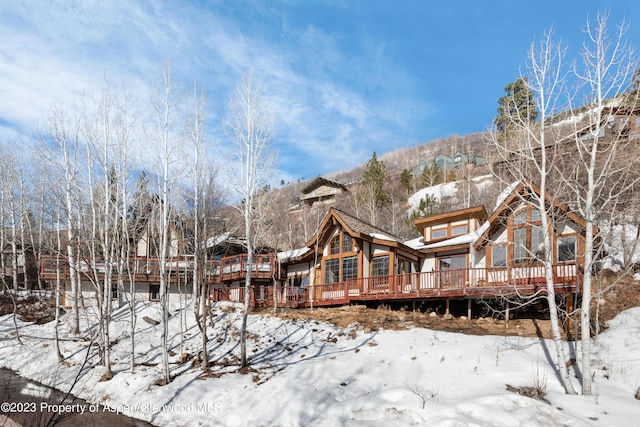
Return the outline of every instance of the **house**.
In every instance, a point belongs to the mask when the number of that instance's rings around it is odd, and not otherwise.
[[[339,182],[318,176],[302,189],[302,195],[300,198],[301,202],[310,206],[317,202],[328,200],[333,200],[338,195],[348,191],[347,187]]]
[[[6,244],[2,251],[2,259],[0,263],[0,270],[3,278],[3,282],[9,287],[13,287],[13,280],[14,270],[16,274],[17,284],[18,288],[32,288],[37,284],[38,266],[33,248],[29,245],[16,244],[15,251],[11,244]]]
[[[473,240],[476,232],[487,219],[487,214],[484,206],[480,206],[417,219],[414,222],[422,236],[406,243],[412,247],[419,250],[424,256],[421,271],[438,271],[470,268],[473,264],[472,252],[470,244]]]
[[[566,205],[549,195],[545,195],[548,212],[540,212],[534,203],[540,196],[540,189],[533,184],[519,182],[508,187],[490,215],[483,206],[478,206],[414,220],[421,236],[406,242],[339,209],[330,208],[313,236],[303,248],[276,253],[272,251],[255,255],[251,263],[245,253],[229,253],[206,262],[203,273],[214,301],[244,302],[246,276],[251,272],[250,302],[252,306],[310,307],[368,303],[403,304],[436,301],[444,301],[448,310],[450,301],[466,301],[470,315],[472,300],[497,300],[505,297],[518,298],[547,293],[546,272],[541,260],[542,253],[552,253],[552,274],[555,294],[571,297],[580,292],[585,243],[585,221]],[[147,288],[150,300],[159,282],[159,275],[164,267],[170,284],[170,292],[187,294],[193,283],[193,261],[187,256],[170,258],[163,267],[156,258],[131,258],[127,267],[143,292]],[[69,271],[64,259],[53,258],[43,263],[42,274],[48,278],[63,277],[67,283]],[[92,265],[80,262],[81,275],[97,277],[106,270],[105,263]],[[551,242],[545,246],[541,227],[543,215],[549,218]],[[233,246],[238,242],[226,234],[210,241],[221,245],[224,240]]]
[[[457,150],[454,155],[450,156],[443,154],[439,154],[431,161],[422,161],[412,170],[412,174],[416,176],[421,174],[424,168],[435,164],[441,171],[459,168],[466,165],[480,166],[486,164],[487,162],[486,158],[476,155],[472,152],[463,153]]]
[[[294,262],[289,259],[286,263],[287,272],[291,269],[310,277],[315,289],[309,297],[317,305],[332,305],[349,302],[350,297],[358,297],[375,299],[387,290],[390,276],[408,274],[418,272],[421,256],[416,250],[404,245],[400,239],[349,214],[332,207],[325,216],[313,238],[307,243],[305,256],[301,261],[308,265],[306,271],[300,268],[300,261]],[[313,262],[309,263],[312,256]]]
[[[545,249],[540,228],[542,215],[534,205],[540,191],[533,183],[516,183],[506,190],[495,210],[489,216],[483,206],[474,207],[418,219],[414,222],[422,235],[404,243],[388,233],[338,209],[329,209],[314,236],[303,248],[279,253],[279,259],[287,279],[278,282],[278,288],[268,287],[267,305],[302,307],[374,302],[401,304],[440,300],[445,302],[448,311],[449,301],[466,301],[470,311],[472,300],[496,300],[506,297],[517,298],[547,293],[545,270],[540,258],[544,250],[552,251],[554,290],[558,295],[570,295],[580,292],[584,249],[585,221],[565,205],[548,195],[546,199],[550,214],[551,240],[549,248]]]

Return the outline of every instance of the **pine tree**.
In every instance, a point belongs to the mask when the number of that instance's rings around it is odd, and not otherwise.
[[[437,211],[439,204],[438,200],[435,196],[427,194],[425,197],[420,200],[418,206],[410,215],[410,221],[412,222],[417,219],[427,217],[434,215]]]
[[[514,124],[534,124],[538,116],[538,111],[535,103],[533,91],[529,87],[528,82],[526,77],[522,77],[514,82],[508,84],[504,89],[506,94],[499,99],[498,115],[494,121],[494,124],[498,132],[506,133],[512,128]]]
[[[387,175],[387,171],[385,163],[377,158],[376,152],[374,152],[371,159],[368,161],[360,181],[361,189],[357,196],[363,203],[366,207],[369,215],[369,221],[374,225],[376,225],[377,216],[381,208],[388,206],[391,201],[391,196],[384,188],[385,179]]]

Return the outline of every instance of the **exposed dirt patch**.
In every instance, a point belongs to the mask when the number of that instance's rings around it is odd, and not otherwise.
[[[26,322],[34,322],[37,324],[42,324],[47,323],[55,319],[55,301],[51,299],[41,299],[31,296],[23,300],[16,301],[16,311],[21,321]],[[13,302],[9,296],[4,295],[0,297],[0,315],[12,314],[14,310],[14,306]]]
[[[421,327],[437,330],[477,335],[492,335],[538,337],[551,338],[551,329],[549,320],[536,318],[524,318],[512,319],[508,322],[490,317],[477,317],[472,318],[438,315],[434,312],[429,313],[406,310],[391,310],[387,308],[368,308],[362,305],[341,307],[308,309],[278,309],[277,316],[284,319],[303,320],[310,319],[329,322],[341,328],[353,325],[359,330],[367,332],[383,329],[398,330],[414,327]],[[597,276],[594,285],[594,294],[600,289],[606,289],[598,298],[594,298],[592,312],[595,313],[596,301],[599,305],[598,321],[601,331],[607,328],[607,322],[615,317],[620,312],[640,305],[640,282],[634,281],[631,275],[621,277],[611,272],[606,272]],[[272,314],[272,309],[256,310],[256,313]]]
[[[599,311],[598,322],[601,330],[608,328],[607,323],[619,313],[623,311],[640,305],[640,281],[633,281],[632,275],[628,275],[620,277],[613,273],[608,271],[597,277],[594,286],[594,292],[598,289],[606,289],[596,301],[595,297],[592,306],[592,310],[595,314],[596,302],[599,306]]]
[[[362,305],[330,308],[278,310],[277,316],[284,319],[301,320],[310,319],[329,322],[341,328],[352,326],[367,333],[381,329],[394,330],[400,330],[415,327],[423,327],[429,329],[477,335],[491,335],[524,336],[533,337],[537,336],[550,337],[550,325],[548,320],[524,319],[515,319],[508,322],[488,317],[469,319],[450,316],[441,316],[419,312],[392,310],[385,308],[372,309]],[[263,310],[262,314],[273,313],[269,310]]]

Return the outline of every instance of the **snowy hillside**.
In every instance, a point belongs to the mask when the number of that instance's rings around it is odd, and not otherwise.
[[[217,362],[205,379],[190,363],[180,364],[180,316],[176,312],[171,318],[171,341],[175,354],[171,371],[175,378],[168,386],[158,386],[153,383],[161,377],[159,348],[161,328],[139,320],[136,351],[138,365],[136,375],[128,372],[129,349],[127,312],[121,309],[114,317],[114,379],[100,382],[101,367],[88,367],[75,391],[88,400],[120,409],[125,413],[159,425],[284,426],[405,426],[410,425],[455,426],[483,425],[506,426],[544,425],[635,426],[640,418],[640,404],[633,397],[640,383],[640,308],[623,312],[612,322],[595,347],[595,396],[565,396],[548,360],[551,343],[532,338],[491,336],[473,336],[415,328],[403,331],[363,331],[354,324],[343,330],[327,323],[311,320],[285,320],[269,316],[250,315],[249,353],[253,360],[253,369],[244,375],[236,372],[240,310],[227,304],[215,307],[215,327],[210,330],[210,355]],[[62,348],[67,361],[57,365],[52,348],[53,323],[42,325],[20,324],[25,345],[21,347],[11,335],[13,328],[11,316],[4,316],[0,321],[0,364],[30,378],[65,389],[80,370],[88,343],[63,332]],[[184,351],[195,355],[198,349],[199,339],[190,308],[183,320],[187,322]],[[547,403],[507,391],[507,384],[515,387],[536,386],[546,391]],[[138,306],[138,315],[159,319],[159,306],[151,303]],[[84,310],[85,330],[90,331],[85,321],[93,315]],[[64,317],[63,331],[69,328]],[[98,364],[95,355],[89,362]]]
[[[421,189],[409,197],[408,203],[410,207],[409,209],[412,210],[416,209],[419,205],[420,200],[421,200],[428,196],[435,198],[439,203],[443,198],[450,197],[457,197],[459,186],[462,185],[460,181],[453,181]],[[482,175],[471,179],[474,188],[473,189],[474,192],[482,192],[489,186],[495,183],[495,178],[491,175]]]

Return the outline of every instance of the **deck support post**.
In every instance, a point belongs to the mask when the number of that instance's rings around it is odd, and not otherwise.
[[[467,317],[469,322],[471,321],[472,309],[471,310],[472,304],[472,299],[470,298],[468,299],[467,310]]]
[[[446,314],[444,315],[448,317],[450,314],[450,300],[448,299],[446,299],[445,313]]]
[[[505,318],[505,327],[508,328],[508,324],[510,315],[510,308],[508,300],[506,303]]]
[[[566,311],[565,333],[568,340],[571,340],[571,335],[573,327],[574,319],[574,313],[573,315],[574,307],[574,299],[572,293],[568,292],[566,298]],[[577,341],[577,335],[572,339]]]

